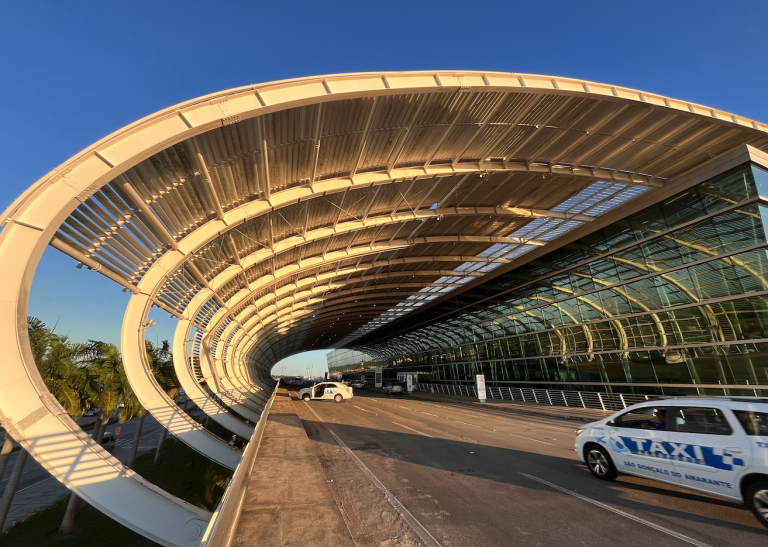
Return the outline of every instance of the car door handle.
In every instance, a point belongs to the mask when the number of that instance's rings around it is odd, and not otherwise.
[[[728,447],[730,448],[725,448],[726,451],[730,453],[738,454],[742,453],[742,449],[737,447]]]

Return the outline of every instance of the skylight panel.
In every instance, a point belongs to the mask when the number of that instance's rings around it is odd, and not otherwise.
[[[647,191],[648,187],[605,181],[598,181],[554,207],[552,211],[576,214],[582,213],[592,216],[599,216]],[[410,296],[404,301],[396,305],[354,332],[341,341],[342,345],[372,331],[402,315],[414,310],[428,302],[473,280],[474,276],[444,276],[435,281],[441,287],[425,287],[419,291],[420,296]],[[584,224],[580,221],[539,217],[506,236],[528,240],[551,241]],[[490,246],[476,255],[482,258],[503,258],[509,260],[517,258],[532,250],[535,246],[524,244],[510,244],[498,243]],[[500,267],[501,262],[480,262],[468,261],[457,266],[453,271],[466,273],[475,272],[484,274]],[[439,203],[434,203],[429,209],[436,209]]]
[[[623,191],[614,195],[609,199],[593,207],[584,213],[593,216],[599,216],[621,205],[647,191],[650,188],[643,186],[629,186]]]
[[[628,185],[622,183],[601,181],[597,181],[574,196],[573,196],[554,208],[554,211],[578,214],[583,212],[607,200],[628,187]]]
[[[582,225],[584,223],[577,221],[565,221],[551,226],[550,230],[543,234],[538,237],[545,241],[550,241]]]
[[[594,183],[577,194],[569,198],[552,209],[553,211],[564,212],[573,212],[572,209],[591,197],[596,193],[604,189],[606,185],[606,183],[599,181]]]

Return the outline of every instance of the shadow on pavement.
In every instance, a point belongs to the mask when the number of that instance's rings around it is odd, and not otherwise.
[[[724,528],[752,533],[762,537],[768,534],[757,522],[751,527],[725,520],[667,507],[660,507],[626,497],[626,492],[593,478],[584,464],[571,459],[505,448],[372,428],[302,419],[310,439],[332,445],[337,444],[327,430],[332,431],[342,439],[351,450],[443,471],[505,484],[534,491],[563,495],[550,488],[525,477],[520,473],[526,473],[543,479],[596,500],[633,513],[644,512],[671,518],[678,518],[696,524],[716,524]],[[702,502],[743,510],[747,518],[754,518],[741,505],[695,493],[684,492],[635,483],[636,477],[624,477],[618,481],[622,488],[669,497]],[[573,500],[574,505],[585,502]]]

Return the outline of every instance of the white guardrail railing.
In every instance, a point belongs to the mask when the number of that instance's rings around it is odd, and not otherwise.
[[[649,400],[656,397],[647,395],[597,392],[507,387],[498,387],[486,386],[487,398],[559,406],[598,409],[608,411],[617,411],[637,403]],[[436,393],[477,397],[475,386],[425,383],[418,383],[417,387],[418,391]]]
[[[227,489],[221,501],[215,511],[201,543],[201,547],[228,547],[232,544],[238,523],[247,488],[263,435],[270,410],[279,386],[279,381],[264,408],[250,440],[244,451],[240,464],[236,467]]]

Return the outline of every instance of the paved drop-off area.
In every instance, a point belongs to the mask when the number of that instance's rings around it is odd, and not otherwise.
[[[515,545],[698,545],[750,547],[768,545],[768,532],[740,505],[649,480],[624,476],[611,483],[595,480],[573,452],[575,422],[475,408],[452,403],[358,391],[352,400],[342,403],[319,401],[293,403],[314,447],[329,485],[356,545],[413,545],[424,544],[331,435],[333,431],[442,546]],[[545,480],[685,537],[677,537],[562,492],[525,476],[521,473]],[[274,479],[297,483],[302,478],[281,473]],[[314,521],[314,528],[336,525],[318,516]]]

